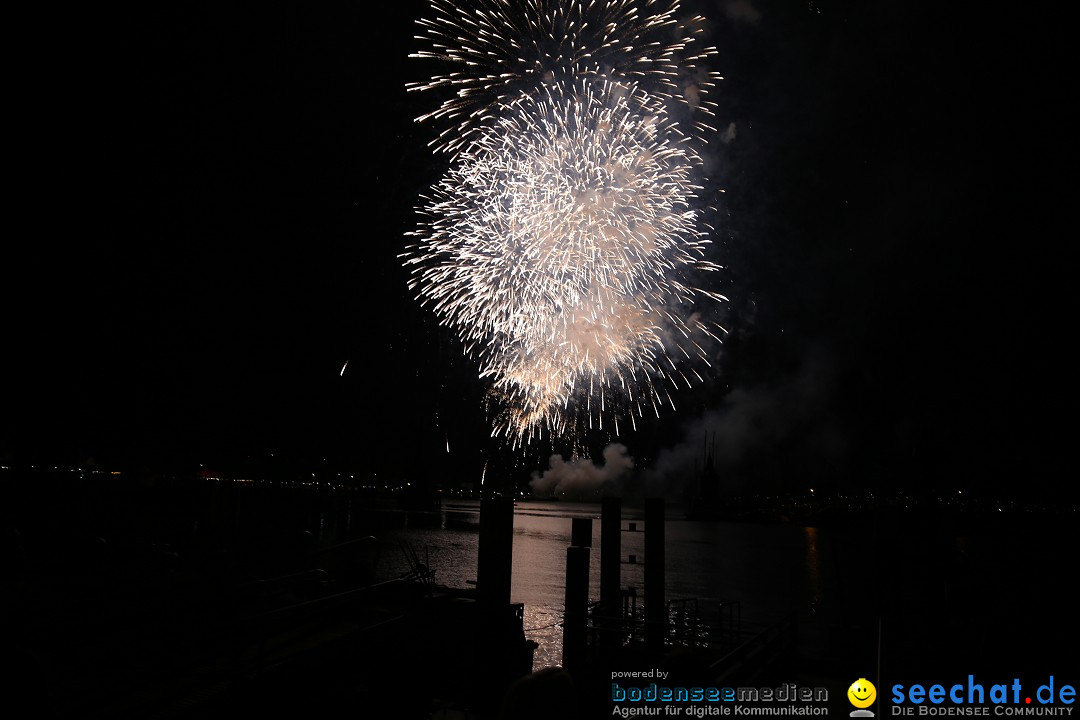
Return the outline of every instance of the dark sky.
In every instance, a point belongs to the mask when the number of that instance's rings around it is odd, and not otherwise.
[[[407,57],[423,3],[413,1],[323,9],[143,7],[27,17],[13,104],[19,131],[10,135],[19,162],[2,267],[5,315],[0,456],[8,464],[98,462],[167,470],[242,463],[274,452],[297,463],[414,472],[451,466],[471,479],[491,449],[473,365],[410,297],[398,259],[418,196],[446,167],[425,148],[435,129],[411,122],[435,101],[403,90],[432,70]],[[721,374],[663,422],[623,439],[644,466],[710,419],[721,431],[743,412],[747,448],[733,453],[741,473],[787,475],[807,469],[840,482],[955,483],[972,488],[1062,490],[1074,425],[1072,269],[1064,250],[1072,242],[1074,45],[1057,4],[754,1],[687,3],[711,19],[722,125],[736,123],[737,139],[712,151],[722,195],[716,259],[727,266],[721,291],[732,298]],[[548,449],[540,447],[517,461],[526,474]]]

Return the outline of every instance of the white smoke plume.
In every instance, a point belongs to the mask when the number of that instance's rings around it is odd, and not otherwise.
[[[549,459],[549,469],[542,474],[535,472],[530,483],[534,495],[542,497],[553,496],[570,499],[600,495],[605,488],[613,485],[634,468],[634,463],[625,446],[619,443],[612,443],[603,450],[603,465],[597,465],[589,458],[574,458],[568,461],[558,454],[552,455]]]
[[[796,374],[769,384],[737,389],[731,392],[720,407],[687,424],[682,442],[663,450],[641,477],[648,494],[663,493],[676,496],[692,488],[703,471],[705,459],[709,458],[723,488],[735,491],[766,490],[743,486],[743,474],[749,465],[760,470],[780,458],[801,464],[801,472],[814,473],[839,460],[846,452],[846,441],[831,417],[831,399],[836,382],[832,365],[827,355],[821,351],[810,354]]]
[[[737,21],[745,22],[752,25],[758,24],[762,17],[762,12],[758,9],[748,0],[734,0],[725,4],[724,10],[725,14],[731,19]]]
[[[723,143],[728,144],[735,140],[737,133],[737,127],[735,122],[730,122],[726,130],[721,134],[720,139]]]

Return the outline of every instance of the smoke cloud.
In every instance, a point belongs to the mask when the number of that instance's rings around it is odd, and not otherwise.
[[[817,353],[807,358],[796,374],[776,382],[733,390],[718,409],[705,413],[687,425],[681,442],[660,452],[655,462],[642,474],[645,487],[652,495],[661,492],[670,496],[694,493],[708,458],[718,476],[721,490],[739,492],[772,490],[828,473],[841,461],[846,452],[846,439],[833,417],[834,369],[825,354]]]
[[[723,143],[728,144],[735,140],[737,133],[737,127],[735,122],[730,122],[726,130],[721,134],[720,139]]]
[[[558,454],[552,455],[549,459],[549,468],[542,475],[534,471],[530,485],[535,496],[545,497],[554,495],[563,498],[577,498],[600,495],[605,488],[613,485],[634,468],[634,463],[625,446],[619,443],[612,443],[603,450],[603,465],[597,465],[589,458],[574,458],[568,461]]]
[[[762,17],[762,13],[748,0],[736,0],[727,3],[724,7],[724,11],[728,18],[737,21],[741,21],[753,25],[759,23]]]

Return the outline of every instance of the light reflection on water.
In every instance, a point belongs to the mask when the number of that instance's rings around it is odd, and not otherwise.
[[[680,508],[668,507],[666,529],[666,599],[697,598],[700,617],[705,623],[717,624],[721,602],[740,601],[744,631],[761,629],[808,602],[820,603],[824,589],[818,557],[819,538],[805,528],[780,525],[693,521],[684,520]],[[519,503],[515,511],[511,601],[524,604],[525,635],[538,643],[533,666],[537,669],[560,664],[566,555],[573,517],[593,517],[593,544],[590,567],[590,601],[599,600],[600,548],[600,505],[552,502]],[[413,545],[422,562],[426,556],[439,585],[468,588],[475,579],[479,532],[474,529],[461,529],[462,521],[479,521],[479,502],[460,501],[445,505],[443,514],[458,521],[449,528],[403,528],[381,533],[380,580],[398,576],[411,570],[398,544],[404,539]],[[622,533],[622,559],[636,554],[639,565],[622,564],[622,587],[636,586],[641,597],[643,590],[644,532]],[[633,521],[641,531],[644,525],[641,509],[623,507],[623,530]]]

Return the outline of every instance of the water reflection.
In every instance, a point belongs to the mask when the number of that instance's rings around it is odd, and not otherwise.
[[[824,591],[818,551],[817,530],[790,526],[684,520],[678,508],[669,508],[666,530],[666,597],[675,603],[672,612],[679,614],[679,600],[691,598],[700,624],[720,625],[724,604],[738,603],[744,629],[749,632],[764,628],[798,606],[807,595],[820,600]],[[593,546],[590,553],[589,602],[599,600],[600,552],[600,504],[586,504],[529,502],[520,504],[515,511],[511,601],[525,604],[525,635],[539,644],[534,657],[536,669],[560,664],[566,549],[570,545],[572,517],[593,517]],[[479,504],[461,501],[445,507],[443,527],[397,527],[380,533],[383,550],[379,574],[386,579],[409,571],[408,564],[396,547],[401,539],[408,539],[418,550],[427,547],[436,582],[453,587],[467,587],[475,580],[478,540]],[[634,588],[643,597],[644,537],[641,510],[623,508],[623,531],[635,522],[637,531],[622,533],[622,588]],[[692,619],[681,620],[692,635],[705,635]],[[627,562],[632,554],[638,562]]]

